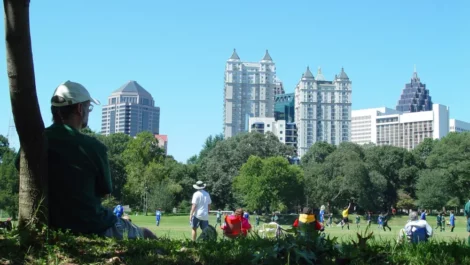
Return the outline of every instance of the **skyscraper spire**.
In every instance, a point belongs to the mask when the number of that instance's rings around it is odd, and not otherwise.
[[[314,77],[309,68],[309,66],[307,66],[307,69],[303,76],[303,78],[310,79],[314,79]]]
[[[317,76],[316,75],[316,80],[323,81],[325,80],[324,76],[323,76],[321,67],[318,67]]]
[[[230,59],[235,60],[240,60],[240,58],[237,53],[235,48],[233,51],[232,57],[231,55]]]
[[[267,49],[265,55],[262,60],[263,61],[272,61],[272,59]]]
[[[417,74],[416,65],[414,65],[413,79],[415,80],[419,80],[419,78]]]

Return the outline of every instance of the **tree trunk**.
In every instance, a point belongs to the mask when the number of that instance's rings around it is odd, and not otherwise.
[[[4,0],[6,50],[7,66],[7,71],[9,83],[11,103],[15,124],[21,147],[20,161],[19,220],[18,228],[22,231],[31,231],[43,224],[47,224],[48,211],[47,190],[47,159],[45,149],[44,125],[41,115],[37,97],[36,90],[29,21],[29,8],[30,0]]]

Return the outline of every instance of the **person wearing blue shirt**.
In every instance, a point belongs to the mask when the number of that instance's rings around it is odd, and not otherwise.
[[[320,214],[320,222],[323,226],[324,221],[324,217],[325,211],[324,209],[321,209],[320,212],[319,216]]]
[[[161,209],[158,209],[156,212],[156,224],[158,227],[161,219]]]
[[[121,218],[123,215],[124,211],[122,206],[121,205],[117,205],[114,209],[113,213],[119,218]]]
[[[455,218],[456,220],[453,209],[450,213],[450,215],[449,219],[451,228],[451,231],[452,233],[455,227]]]
[[[420,219],[422,220],[426,220],[426,210],[423,210],[421,213]]]
[[[243,217],[247,219],[248,221],[249,219],[249,214],[246,210],[243,215]]]

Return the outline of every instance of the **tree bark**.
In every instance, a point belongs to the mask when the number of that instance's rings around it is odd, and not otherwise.
[[[29,20],[29,10],[30,0],[4,0],[6,55],[11,104],[16,128],[21,146],[19,175],[20,179],[19,202],[19,221],[18,226],[21,231],[34,231],[43,224],[47,224],[48,215],[47,186],[47,159],[45,149],[44,125],[41,115],[36,90],[30,31]]]

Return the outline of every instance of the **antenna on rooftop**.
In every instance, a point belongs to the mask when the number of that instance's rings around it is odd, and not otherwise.
[[[17,134],[15,124],[13,118],[13,116],[10,116],[9,121],[8,130],[8,134],[7,132],[6,138],[7,138],[9,143],[9,147],[12,148],[15,146],[16,142]]]

